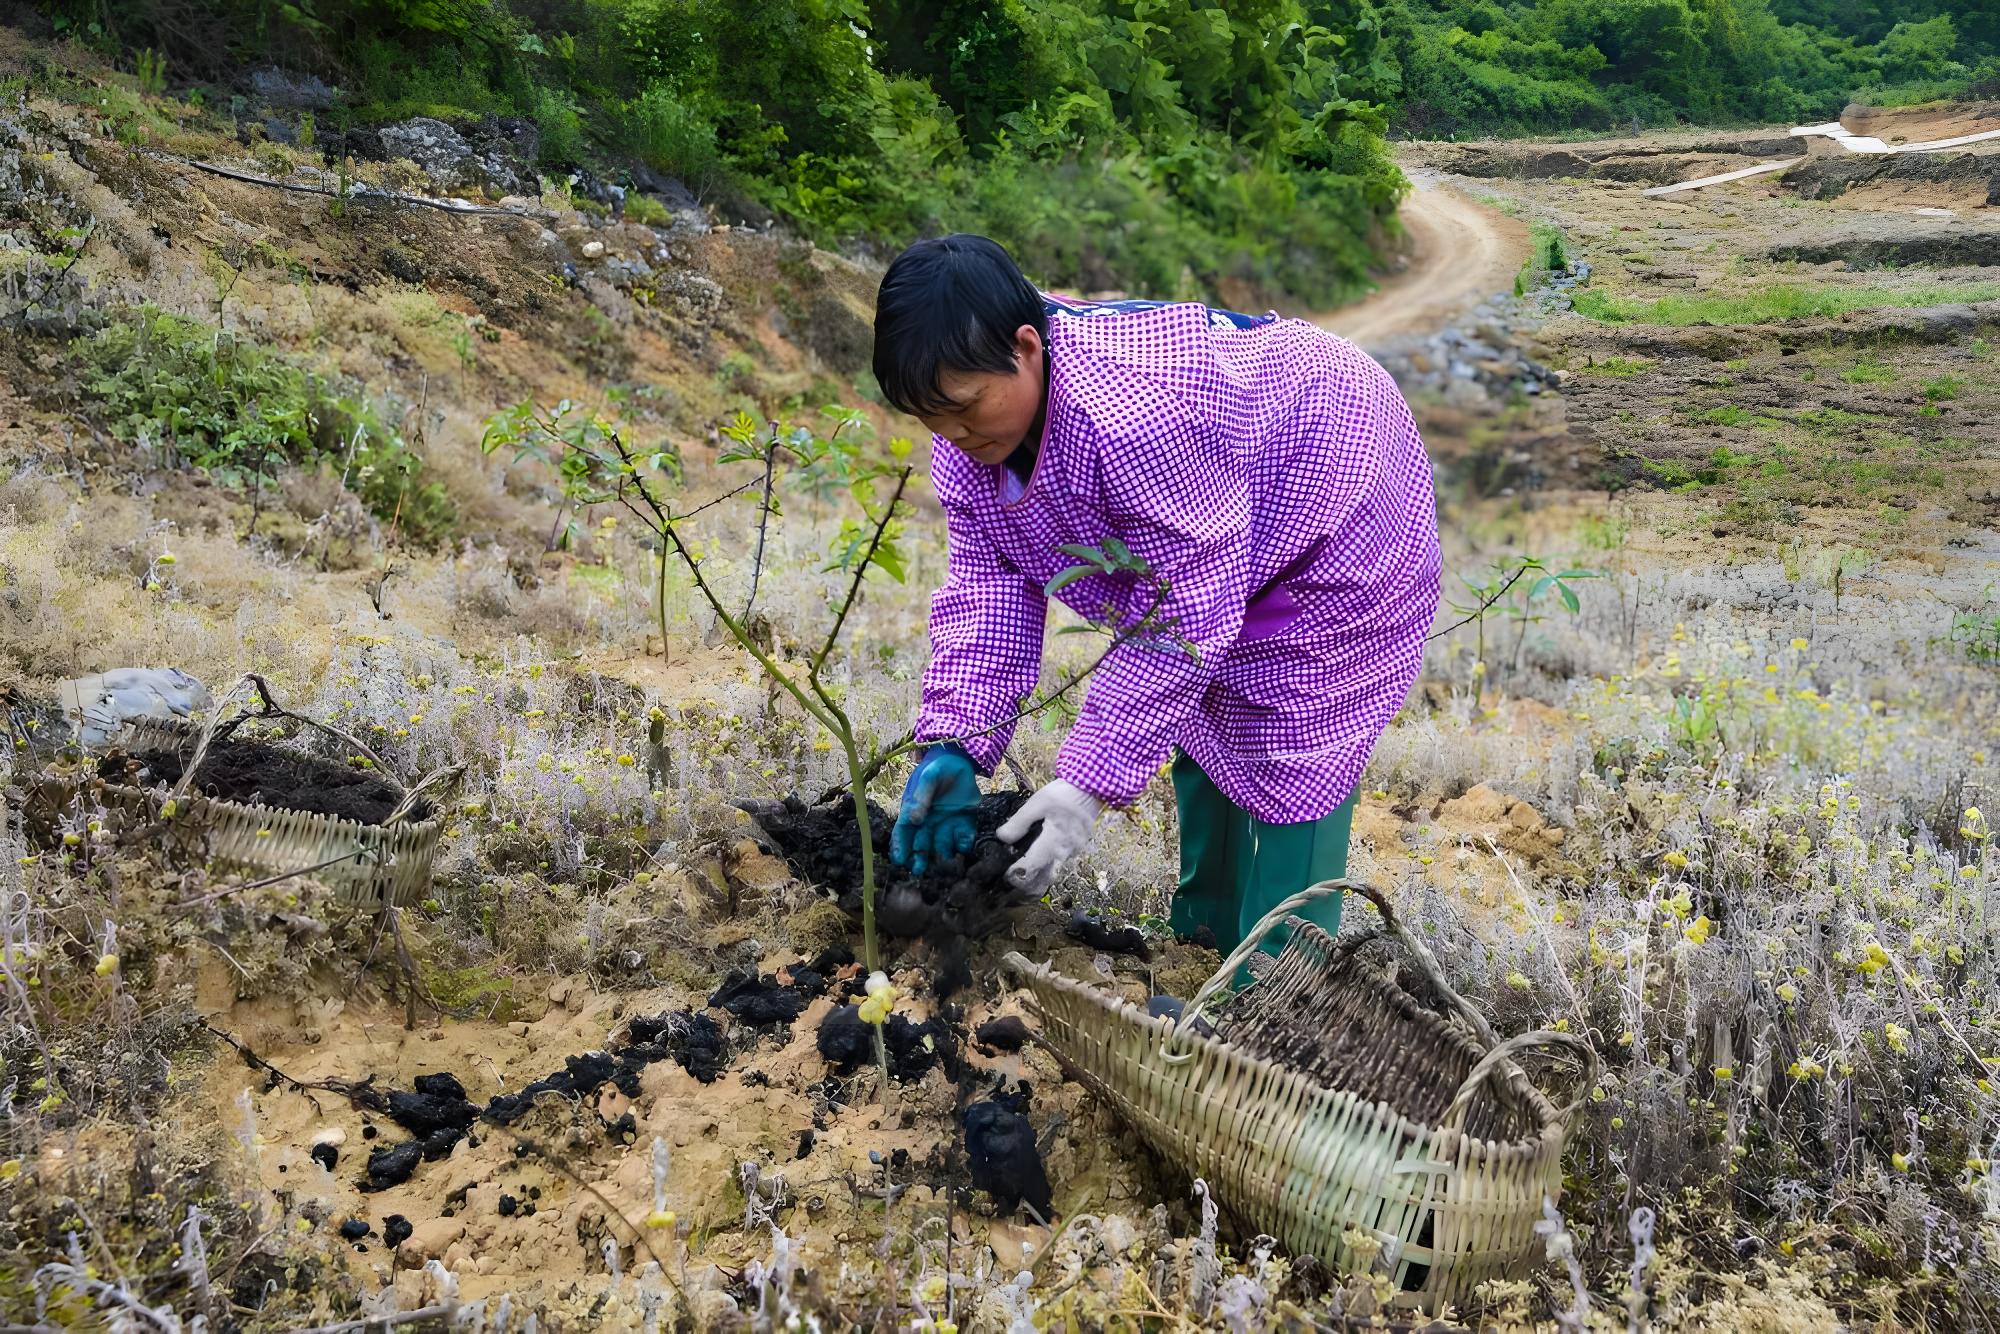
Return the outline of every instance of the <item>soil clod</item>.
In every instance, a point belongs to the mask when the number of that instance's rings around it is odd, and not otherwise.
[[[814,998],[825,989],[824,979],[809,969],[803,969],[817,986],[781,984],[773,975],[759,975],[739,970],[729,972],[721,986],[708,1000],[709,1006],[724,1010],[752,1027],[767,1028],[790,1025]]]
[[[1066,927],[1066,935],[1088,946],[1110,953],[1132,955],[1144,960],[1151,955],[1143,932],[1135,925],[1118,921],[1092,910],[1078,909],[1072,915]]]
[[[424,1141],[412,1140],[392,1146],[377,1149],[371,1152],[367,1166],[367,1180],[360,1188],[369,1191],[377,1191],[401,1184],[409,1179],[424,1156]]]
[[[1017,1015],[1008,1015],[986,1021],[975,1031],[974,1040],[982,1049],[1012,1053],[1020,1051],[1032,1035],[1021,1017]]]
[[[704,1084],[712,1083],[728,1068],[731,1054],[727,1039],[719,1022],[711,1015],[679,1011],[635,1018],[627,1025],[632,1041],[625,1054],[629,1061],[650,1060],[670,1056],[690,1075]]]
[[[949,1026],[934,1018],[918,1025],[901,1014],[891,1014],[882,1028],[891,1078],[903,1083],[918,1079],[942,1061],[949,1072],[956,1060],[954,1038]],[[846,1074],[875,1061],[874,1036],[871,1027],[860,1019],[858,1005],[847,1005],[830,1013],[822,1023],[817,1036],[818,1051],[839,1073]]]
[[[1044,1223],[1053,1217],[1052,1192],[1028,1114],[1030,1090],[1024,1081],[1012,1092],[998,1092],[991,1098],[968,1107],[963,1118],[969,1171],[974,1185],[990,1194],[1001,1215],[1011,1215],[1025,1202]]]
[[[396,1247],[413,1233],[414,1227],[402,1214],[391,1214],[384,1219],[382,1233],[385,1244],[392,1248]]]

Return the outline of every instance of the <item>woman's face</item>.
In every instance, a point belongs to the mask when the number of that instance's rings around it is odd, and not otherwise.
[[[920,417],[926,427],[984,465],[1004,463],[1030,433],[1042,408],[1044,383],[1044,349],[1041,335],[1033,326],[1023,324],[1014,335],[1014,371],[1007,373],[945,371],[938,385],[953,405],[944,412]]]

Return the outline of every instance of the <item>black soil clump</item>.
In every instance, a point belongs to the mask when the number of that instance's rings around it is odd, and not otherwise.
[[[735,970],[727,974],[721,986],[708,1000],[708,1006],[722,1009],[746,1024],[756,1028],[788,1027],[810,1003],[813,998],[825,992],[827,983],[821,974],[801,963],[785,971],[793,978],[793,985],[782,984],[774,975]]]
[[[530,1084],[517,1092],[497,1095],[489,1102],[483,1113],[485,1119],[503,1125],[516,1121],[531,1108],[537,1096],[552,1091],[570,1100],[580,1100],[607,1082],[614,1082],[627,1097],[636,1097],[639,1091],[638,1073],[649,1061],[641,1057],[634,1063],[601,1050],[565,1058],[564,1068]]]
[[[903,1083],[915,1081],[941,1062],[949,1074],[957,1065],[956,1039],[949,1025],[936,1018],[918,1024],[899,1014],[891,1014],[882,1028],[891,1078]],[[848,1005],[829,1013],[817,1032],[817,1051],[842,1075],[875,1062],[874,1036],[871,1027],[860,1019],[857,1005]]]
[[[1028,1205],[1043,1223],[1053,1219],[1052,1192],[1028,1114],[1030,1087],[1021,1081],[1014,1092],[996,1092],[993,1097],[968,1107],[963,1118],[968,1167],[974,1186],[989,1193],[1002,1216],[1014,1214],[1022,1203]]]
[[[1028,798],[1024,791],[985,794],[974,813],[978,839],[968,854],[931,866],[921,877],[890,862],[888,854],[895,817],[872,802],[868,805],[878,893],[876,915],[878,927],[892,936],[942,938],[984,935],[997,923],[1004,908],[1024,900],[1006,881],[1005,873],[1033,838],[1015,846],[1000,843],[994,833]],[[861,912],[861,844],[851,796],[816,808],[796,798],[759,805],[751,811],[756,823],[800,878],[834,892],[842,909],[857,917]]]
[[[383,1219],[383,1239],[389,1247],[394,1248],[413,1233],[415,1227],[401,1214],[392,1214]]]
[[[339,1229],[340,1235],[344,1238],[351,1241],[357,1241],[369,1234],[371,1228],[369,1223],[360,1219],[350,1218],[342,1222]]]
[[[337,817],[368,825],[378,825],[402,802],[402,792],[380,776],[262,742],[225,737],[212,743],[197,773],[193,788],[204,795],[225,800]],[[142,768],[136,779],[146,785],[177,783],[183,775],[185,759],[173,751],[144,751],[133,756]],[[409,816],[414,820],[429,819],[433,809],[421,798]],[[121,771],[104,773],[106,777],[125,782],[136,776]],[[102,764],[122,767],[130,763],[125,757],[110,756]]]
[[[654,1060],[671,1058],[700,1083],[712,1083],[729,1067],[731,1052],[721,1025],[712,1015],[683,1012],[634,1017],[628,1025],[632,1044],[623,1052],[627,1059],[649,1063]]]
[[[1103,914],[1088,909],[1077,909],[1070,918],[1065,929],[1068,936],[1092,948],[1110,953],[1131,955],[1143,960],[1150,957],[1148,946],[1143,932],[1135,925],[1119,922]]]
[[[387,1112],[392,1119],[418,1137],[428,1137],[442,1130],[454,1130],[461,1133],[477,1118],[479,1109],[468,1100],[462,1084],[450,1074],[431,1074],[417,1077],[415,1092],[392,1091],[387,1094]]]
[[[1020,1051],[1029,1039],[1030,1032],[1022,1018],[1017,1015],[1009,1015],[988,1020],[979,1026],[974,1035],[974,1041],[983,1049],[1013,1053]]]
[[[338,1151],[335,1145],[328,1143],[314,1144],[309,1151],[309,1157],[320,1164],[329,1172],[335,1170],[338,1162]]]
[[[588,1098],[608,1082],[630,1099],[640,1096],[640,1073],[653,1062],[672,1059],[702,1083],[712,1083],[728,1066],[731,1052],[722,1027],[713,1016],[683,1012],[633,1018],[628,1026],[631,1041],[617,1052],[594,1051],[566,1058],[563,1068],[514,1092],[496,1095],[482,1108],[470,1101],[460,1080],[446,1072],[418,1076],[415,1091],[392,1091],[379,1097],[388,1115],[412,1134],[411,1140],[371,1150],[361,1190],[381,1190],[407,1181],[421,1162],[442,1159],[481,1120],[508,1126],[526,1114],[540,1095],[551,1092],[575,1103]],[[637,1137],[636,1119],[628,1112],[617,1120],[605,1122],[606,1133],[616,1142],[631,1144]],[[330,1144],[314,1148],[313,1158],[322,1159],[330,1169],[337,1160]]]
[[[399,1185],[408,1180],[424,1157],[425,1143],[421,1140],[410,1140],[397,1145],[373,1149],[367,1164],[367,1178],[360,1188],[365,1191],[377,1191]]]

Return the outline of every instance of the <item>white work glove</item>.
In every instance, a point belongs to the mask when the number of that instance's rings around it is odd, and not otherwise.
[[[1089,846],[1104,802],[1061,778],[1038,789],[996,833],[998,840],[1013,845],[1025,837],[1038,820],[1043,825],[1040,834],[1007,872],[1008,881],[1017,891],[1039,895]]]

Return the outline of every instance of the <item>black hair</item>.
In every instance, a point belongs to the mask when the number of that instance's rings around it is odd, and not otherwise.
[[[913,415],[936,415],[956,406],[939,387],[943,372],[1010,374],[1015,368],[1015,334],[1022,325],[1033,326],[1046,342],[1047,318],[1042,296],[1003,247],[982,235],[956,234],[914,242],[890,264],[877,297],[873,370],[885,398],[898,409]]]

